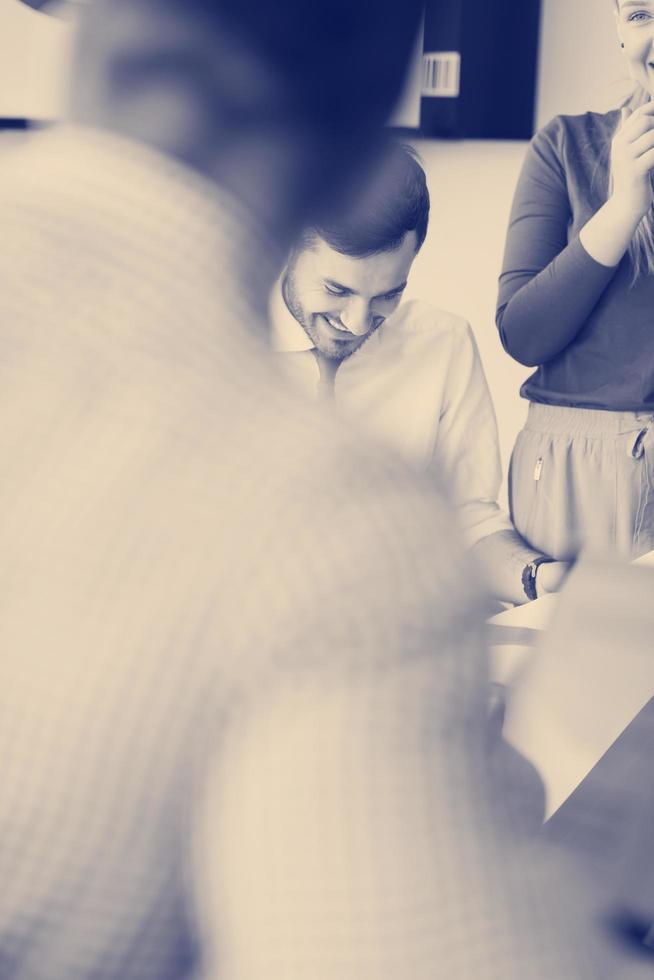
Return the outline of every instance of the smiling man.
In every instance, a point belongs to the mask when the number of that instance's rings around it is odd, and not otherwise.
[[[501,600],[517,603],[558,588],[568,567],[528,548],[496,502],[501,480],[496,418],[472,329],[464,319],[420,301],[401,302],[412,265],[427,235],[430,201],[425,174],[412,149],[393,143],[361,198],[343,215],[305,231],[293,251],[271,299],[272,343],[291,379],[308,394],[334,399],[350,418],[449,489],[463,531],[486,575],[490,591]]]
[[[336,365],[359,349],[397,308],[405,288],[412,263],[421,244],[416,229],[411,229],[391,248],[370,255],[350,256],[317,236],[309,240],[302,251],[296,254],[283,282],[283,294],[287,307],[302,327],[316,350]],[[349,244],[338,242],[343,248]]]

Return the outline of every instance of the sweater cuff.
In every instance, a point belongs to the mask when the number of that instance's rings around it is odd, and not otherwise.
[[[582,244],[578,234],[568,245],[568,259],[571,265],[578,269],[580,275],[591,277],[589,281],[593,281],[602,286],[606,286],[615,273],[620,263],[612,266],[607,266],[599,262],[590,255]]]

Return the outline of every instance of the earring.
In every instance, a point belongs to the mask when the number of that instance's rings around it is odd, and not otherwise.
[[[621,42],[620,45],[621,48],[624,49],[624,42]]]

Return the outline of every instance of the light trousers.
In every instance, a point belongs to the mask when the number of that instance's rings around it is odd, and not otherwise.
[[[564,407],[530,403],[526,424],[519,434],[512,455],[509,473],[509,499],[511,515],[517,529],[532,547],[558,560],[571,560],[582,552],[617,556],[632,559],[654,548],[654,415]]]

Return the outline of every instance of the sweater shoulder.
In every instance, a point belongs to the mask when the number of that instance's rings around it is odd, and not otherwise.
[[[620,116],[619,110],[612,110],[606,113],[590,112],[574,115],[556,115],[535,134],[531,144],[542,148],[548,147],[555,152],[558,158],[562,159],[571,152],[580,151],[591,151],[595,157],[600,156],[610,144]]]
[[[619,118],[619,109],[605,113],[589,112],[577,115],[557,115],[536,133],[530,144],[526,165],[533,175],[549,181],[558,181],[574,198],[578,195],[584,197],[589,194],[602,196],[605,192],[609,168],[611,143]]]

